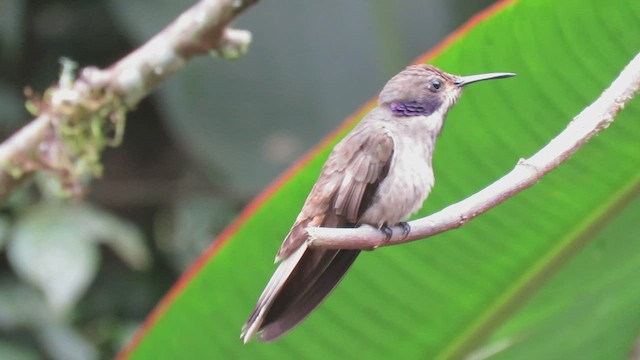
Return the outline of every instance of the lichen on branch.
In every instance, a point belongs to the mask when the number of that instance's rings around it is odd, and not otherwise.
[[[101,154],[107,146],[117,146],[121,143],[124,133],[126,114],[129,109],[125,104],[121,96],[108,87],[92,85],[82,78],[75,79],[76,64],[67,59],[63,59],[60,80],[57,85],[49,88],[40,99],[31,93],[26,107],[36,116],[47,116],[51,125],[37,148],[26,157],[14,159],[13,163],[8,163],[9,169],[18,169],[26,162],[30,164],[28,170],[45,169],[57,175],[60,195],[77,197],[82,195],[83,185],[91,179],[102,175],[103,169],[101,161]]]
[[[59,83],[46,90],[41,97],[36,97],[29,89],[27,108],[37,117],[28,124],[0,144],[0,199],[4,199],[21,181],[37,170],[47,170],[57,175],[65,194],[81,196],[83,187],[90,179],[102,175],[101,153],[106,147],[119,145],[124,133],[126,113],[160,84],[165,79],[178,70],[194,56],[206,54],[217,54],[224,58],[235,58],[244,54],[251,40],[249,31],[227,28],[233,19],[259,0],[202,0],[191,7],[146,43],[119,61],[104,70],[91,67],[83,68],[76,79],[74,64],[63,60],[63,69]]]

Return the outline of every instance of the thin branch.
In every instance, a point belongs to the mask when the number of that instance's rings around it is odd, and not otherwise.
[[[234,58],[245,52],[251,40],[251,34],[245,30],[228,29],[227,26],[233,18],[258,0],[202,0],[186,11],[144,45],[104,71],[93,68],[85,69],[81,75],[91,83],[97,84],[104,82],[119,93],[124,95],[126,103],[132,105],[137,103],[167,77],[179,69],[190,59],[195,56],[209,53]]]
[[[392,239],[387,240],[382,232],[370,226],[349,229],[345,228],[327,228],[311,227],[307,229],[310,238],[308,242],[310,246],[320,248],[361,249],[372,249],[383,246],[395,245],[426,238],[448,230],[458,228],[479,215],[489,210],[523,190],[532,186],[548,173],[570,157],[590,139],[610,125],[615,117],[638,92],[640,88],[640,54],[638,54],[595,102],[586,108],[567,125],[569,126],[529,159],[520,159],[513,170],[489,186],[464,200],[449,206],[444,209],[429,216],[409,222],[412,231],[404,238],[401,227],[394,227]]]
[[[72,172],[69,168],[80,157],[64,148],[64,135],[59,130],[65,126],[87,123],[98,116],[117,133],[124,122],[124,114],[152,91],[165,79],[178,70],[192,57],[208,53],[225,58],[235,58],[245,53],[251,40],[251,34],[247,31],[228,28],[229,23],[238,15],[259,0],[202,0],[190,8],[145,44],[105,70],[92,67],[82,69],[77,80],[64,83],[62,77],[60,84],[46,91],[42,101],[35,105],[38,117],[0,144],[0,200],[5,198],[22,178],[38,169],[54,170],[64,174]],[[118,139],[101,139],[96,149],[99,154],[104,146],[116,143]]]

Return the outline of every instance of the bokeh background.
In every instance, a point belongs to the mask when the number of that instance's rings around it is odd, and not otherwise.
[[[0,215],[0,359],[81,359],[108,358],[114,355],[180,274],[210,245],[217,235],[254,196],[365,101],[375,96],[386,80],[493,1],[434,0],[293,2],[264,0],[241,16],[235,26],[252,31],[254,40],[247,56],[232,62],[206,57],[195,59],[129,114],[124,144],[104,153],[105,176],[92,184],[84,202],[68,204],[46,194],[46,180],[35,179],[36,185],[19,190],[3,205]],[[195,1],[175,0],[0,0],[0,133],[4,139],[31,118],[24,106],[24,87],[40,92],[58,79],[60,57],[68,57],[82,66],[109,66],[156,33]],[[480,69],[487,72],[505,69]]]

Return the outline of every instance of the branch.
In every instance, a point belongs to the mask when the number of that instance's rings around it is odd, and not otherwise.
[[[118,144],[123,131],[125,114],[169,76],[180,69],[192,57],[208,53],[226,58],[235,58],[244,54],[251,40],[251,34],[247,31],[228,28],[229,23],[238,15],[259,0],[202,0],[190,8],[145,44],[105,70],[93,67],[83,68],[76,81],[65,78],[64,70],[59,84],[48,89],[41,100],[31,100],[31,105],[38,117],[0,144],[0,200],[4,199],[25,176],[39,169],[52,170],[73,183],[88,175],[101,175],[99,156],[105,146]]]
[[[130,105],[136,104],[163,80],[183,66],[188,60],[197,55],[211,53],[234,59],[245,52],[251,40],[251,34],[247,31],[226,28],[232,19],[258,0],[202,0],[186,11],[159,33],[141,47],[104,71],[93,68],[85,69],[81,76],[91,83],[104,83],[124,96],[125,102]]]
[[[548,173],[570,157],[590,139],[610,125],[615,117],[638,92],[640,88],[640,54],[638,54],[614,81],[608,89],[604,91],[596,101],[585,109],[571,121],[567,127],[548,144],[528,159],[520,159],[513,170],[489,186],[464,200],[449,206],[444,209],[429,216],[409,222],[411,230],[408,236],[404,237],[400,227],[393,228],[393,236],[388,241],[382,232],[370,226],[364,226],[357,228],[327,228],[313,227],[307,228],[310,246],[320,248],[359,249],[373,249],[383,246],[395,245],[421,239],[460,227],[479,215],[489,210],[523,190],[532,186]]]

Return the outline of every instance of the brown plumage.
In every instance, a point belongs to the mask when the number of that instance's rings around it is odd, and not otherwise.
[[[340,281],[360,252],[356,250],[332,250],[308,248],[306,227],[350,227],[366,224],[381,228],[403,221],[420,208],[433,186],[434,180],[431,162],[435,140],[442,128],[447,111],[457,100],[464,85],[470,82],[492,78],[511,76],[511,74],[493,74],[471,77],[456,77],[429,65],[412,65],[386,83],[379,97],[378,106],[365,116],[357,126],[333,149],[291,230],[283,242],[275,261],[282,261],[264,290],[240,335],[246,343],[258,332],[260,341],[275,340],[297,325],[323,301]]]

